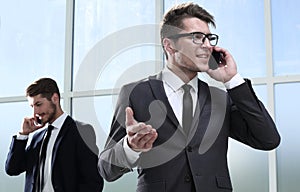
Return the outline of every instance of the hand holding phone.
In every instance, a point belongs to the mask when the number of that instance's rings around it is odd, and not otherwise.
[[[224,53],[220,52],[213,50],[213,51],[209,60],[208,64],[210,69],[214,70],[217,69],[222,60],[223,54]]]
[[[42,121],[40,117],[36,116],[34,123],[36,126],[41,126],[42,125]]]

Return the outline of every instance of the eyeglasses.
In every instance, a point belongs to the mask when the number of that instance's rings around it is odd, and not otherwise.
[[[205,34],[201,32],[191,32],[193,33],[188,33],[176,34],[169,37],[171,39],[177,39],[183,37],[192,36],[193,43],[198,44],[202,44],[204,43],[206,38],[209,40],[211,46],[216,46],[218,41],[218,35],[214,34]]]

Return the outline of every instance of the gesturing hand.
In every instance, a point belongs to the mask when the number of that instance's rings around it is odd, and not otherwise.
[[[134,115],[133,111],[130,107],[126,107],[126,124],[127,140],[129,147],[135,151],[140,152],[145,152],[149,151],[152,147],[154,142],[156,139],[158,135],[155,128],[154,130],[151,125],[146,125],[146,124],[142,122],[137,122],[134,118],[133,114]]]

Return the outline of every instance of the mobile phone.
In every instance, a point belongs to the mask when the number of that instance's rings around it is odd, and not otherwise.
[[[41,126],[42,125],[42,121],[40,117],[36,117],[35,124],[37,126]]]
[[[223,56],[222,52],[220,52],[213,50],[213,51],[209,60],[209,64],[208,62],[210,69],[214,69],[213,70],[218,68],[218,66],[220,63]]]

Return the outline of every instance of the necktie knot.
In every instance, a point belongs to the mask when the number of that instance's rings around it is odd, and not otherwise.
[[[184,91],[184,93],[186,93],[190,92],[191,87],[192,89],[191,85],[187,84],[184,84],[182,87],[182,88]]]
[[[55,127],[49,124],[47,130],[47,132],[52,132],[52,131],[54,128]]]

